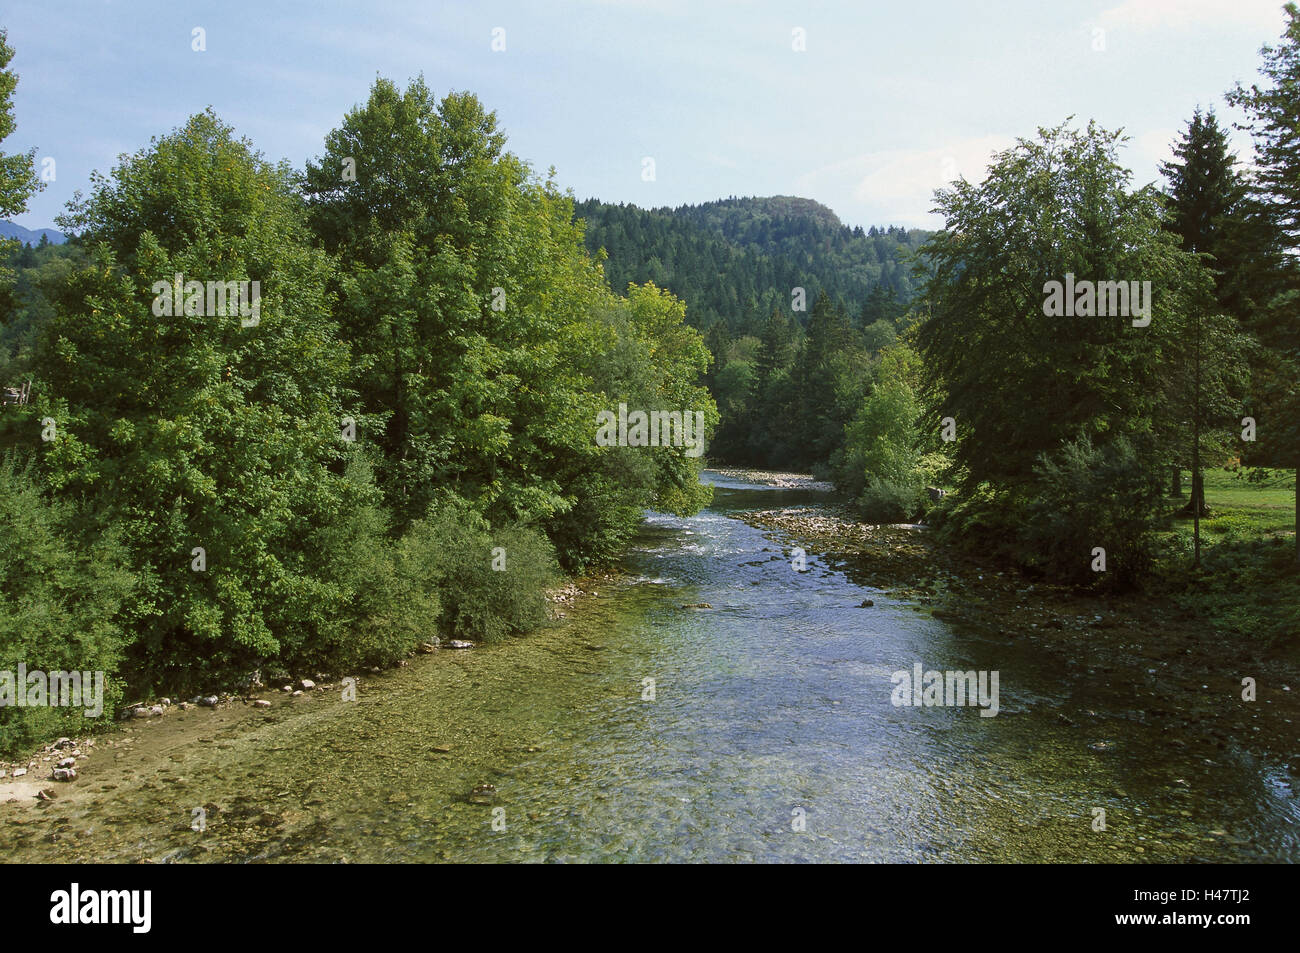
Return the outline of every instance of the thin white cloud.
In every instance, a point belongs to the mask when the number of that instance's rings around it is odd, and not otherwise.
[[[932,225],[936,219],[926,213],[933,205],[934,192],[960,177],[977,182],[983,179],[993,154],[1014,145],[1014,138],[1002,135],[989,135],[952,142],[941,147],[924,150],[888,150],[865,153],[826,165],[800,176],[796,182],[799,193],[823,196],[835,208],[837,202],[857,206],[869,220]],[[864,216],[850,214],[851,219]]]
[[[1274,33],[1280,33],[1284,20],[1281,0],[1126,0],[1120,4],[1104,11],[1097,17],[1097,24],[1104,28],[1129,28],[1137,30],[1149,30],[1211,25],[1226,26],[1230,25],[1267,28]]]

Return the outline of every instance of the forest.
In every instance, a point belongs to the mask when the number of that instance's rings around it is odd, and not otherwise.
[[[403,89],[382,78],[329,135],[318,160],[299,170],[268,161],[209,109],[99,175],[59,223],[72,240],[9,249],[0,379],[30,386],[28,398],[0,409],[0,610],[0,668],[106,671],[109,709],[131,695],[212,689],[254,672],[341,671],[393,663],[440,634],[478,641],[529,630],[546,620],[546,590],[560,575],[610,563],[649,508],[691,514],[708,500],[699,457],[679,447],[600,446],[594,439],[598,414],[618,406],[689,410],[713,428],[717,411],[700,381],[709,353],[678,299],[649,282],[612,292],[598,262],[586,254],[571,200],[507,150],[493,114],[469,93],[435,97],[420,78]],[[10,749],[76,724],[57,708],[0,710],[0,744]],[[256,321],[190,292],[189,281],[258,284]],[[39,183],[27,155],[6,156],[2,214],[13,215]],[[159,317],[156,283],[174,283],[179,308]],[[4,101],[8,105],[15,77],[5,72]]]
[[[476,96],[379,79],[302,169],[271,161],[209,109],[95,177],[58,222],[67,244],[7,245],[0,294],[0,386],[28,389],[0,410],[0,551],[15,555],[0,566],[0,668],[91,669],[108,672],[110,706],[135,695],[206,688],[259,671],[331,670],[394,663],[433,634],[478,640],[527,631],[545,620],[547,586],[616,563],[648,509],[686,516],[708,504],[702,457],[675,446],[635,447],[595,439],[597,419],[621,406],[704,415],[709,461],[810,472],[833,481],[867,523],[926,522],[948,541],[1052,581],[1121,592],[1153,585],[1186,594],[1212,615],[1241,586],[1270,590],[1247,622],[1276,637],[1300,625],[1295,529],[1204,538],[1207,475],[1291,492],[1300,451],[1300,288],[1293,250],[1300,244],[1300,16],[1292,6],[1282,43],[1265,51],[1260,83],[1227,92],[1249,119],[1259,162],[1249,169],[1230,151],[1227,126],[1209,107],[1189,116],[1159,185],[1137,185],[1123,161],[1123,132],[1068,118],[995,155],[982,182],[959,179],[935,195],[942,230],[848,227],[817,201],[755,196],[656,210],[573,198],[508,150],[495,116]],[[1147,324],[1120,313],[1052,313],[1049,287],[1132,281],[1153,288]],[[18,215],[40,183],[30,153],[3,156],[0,216]],[[0,710],[0,746],[21,746],[60,728],[58,711]],[[189,290],[189,282],[257,284],[260,310],[252,323]],[[12,51],[0,34],[0,141],[14,131]],[[178,304],[161,316],[155,306],[160,281]]]

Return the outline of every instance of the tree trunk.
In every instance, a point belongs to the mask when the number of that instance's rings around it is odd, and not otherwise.
[[[1182,492],[1181,466],[1174,466],[1172,469],[1172,475],[1169,496],[1172,498],[1181,498]]]
[[[1178,510],[1176,515],[1183,517],[1191,517],[1198,520],[1211,515],[1205,501],[1203,477],[1195,462],[1192,472],[1191,488],[1188,501]],[[1199,453],[1194,451],[1193,458],[1199,464]]]
[[[1195,367],[1196,401],[1194,410],[1193,427],[1192,484],[1190,504],[1192,508],[1194,523],[1194,569],[1200,569],[1201,542],[1200,537],[1200,519],[1204,506],[1204,498],[1200,456],[1201,378],[1201,342],[1200,333],[1202,316],[1198,315],[1196,327],[1196,363]]]
[[[1193,471],[1191,496],[1188,506],[1192,507],[1192,513],[1194,521],[1194,567],[1199,568],[1200,564],[1201,545],[1200,532],[1200,519],[1205,509],[1202,476],[1198,468]],[[1194,456],[1199,458],[1198,451]],[[1195,463],[1199,464],[1199,459]]]

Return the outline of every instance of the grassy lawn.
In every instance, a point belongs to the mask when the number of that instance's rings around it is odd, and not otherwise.
[[[1201,521],[1202,570],[1192,571],[1193,520],[1169,516],[1160,536],[1161,555],[1156,572],[1159,586],[1168,590],[1179,604],[1214,623],[1232,637],[1261,639],[1277,648],[1300,645],[1300,571],[1295,564],[1295,470],[1274,470],[1263,483],[1251,483],[1229,471],[1209,468],[1204,474],[1206,501],[1212,515]],[[1190,474],[1184,473],[1184,504],[1191,489]],[[1171,498],[1170,513],[1182,504]]]

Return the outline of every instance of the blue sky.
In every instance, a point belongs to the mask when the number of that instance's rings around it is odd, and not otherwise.
[[[578,195],[649,206],[676,205],[734,195],[794,194],[824,202],[850,224],[936,225],[930,210],[933,190],[952,176],[980,177],[990,153],[1073,114],[1131,134],[1125,157],[1140,182],[1154,180],[1171,141],[1198,104],[1232,117],[1221,96],[1236,82],[1256,79],[1260,45],[1277,41],[1285,18],[1277,0],[1068,0],[828,2],[742,2],[738,0],[571,0],[564,2],[181,2],[177,0],[7,0],[0,20],[17,52],[16,132],[2,147],[55,159],[56,178],[17,221],[29,227],[48,226],[93,169],[108,170],[120,153],[136,151],[208,105],[269,157],[298,165],[321,152],[323,137],[381,74],[402,83],[422,72],[433,91],[471,90],[496,112],[516,153]],[[642,159],[655,158],[655,182],[642,181]],[[191,49],[196,26],[205,30],[206,51]],[[494,28],[504,29],[505,51],[492,50]],[[805,50],[795,51],[795,29],[803,30]]]

